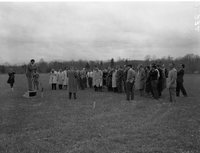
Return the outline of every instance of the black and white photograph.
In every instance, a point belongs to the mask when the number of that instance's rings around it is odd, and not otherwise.
[[[0,153],[200,153],[200,1],[90,1],[52,1],[0,1]]]

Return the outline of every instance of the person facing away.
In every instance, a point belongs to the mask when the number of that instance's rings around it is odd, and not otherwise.
[[[179,69],[177,73],[177,83],[176,92],[176,96],[179,97],[180,95],[180,90],[184,96],[187,97],[187,93],[185,89],[183,84],[184,80],[183,78],[184,76],[184,71],[185,65],[183,64],[182,63],[179,67]]]
[[[159,98],[157,86],[158,86],[158,80],[159,76],[157,68],[155,64],[152,64],[151,69],[149,73],[150,80],[151,84],[151,90],[152,96],[155,98],[153,99],[158,99]]]
[[[157,89],[158,87],[158,93],[159,97],[161,97],[163,89],[163,77],[164,79],[163,73],[164,75],[162,68],[161,69],[161,65],[158,64],[157,67],[157,69],[159,73],[158,84]]]
[[[123,70],[121,66],[119,66],[117,72],[116,76],[117,88],[119,93],[122,93],[123,81]]]
[[[149,95],[151,90],[151,83],[149,73],[150,75],[150,66],[146,66],[145,69],[145,79],[146,77],[145,82],[145,91],[147,95]]]
[[[14,88],[13,88],[15,81],[15,72],[12,70],[10,70],[10,72],[8,74],[9,77],[8,78],[7,83],[10,84],[11,90],[14,91]]]
[[[34,58],[33,60],[32,58],[29,64],[28,63],[26,70],[26,74],[28,85],[28,91],[32,91],[33,89],[33,84],[32,79],[33,71],[37,69],[35,62]]]
[[[132,65],[128,65],[127,77],[126,84],[126,100],[130,101],[128,100],[131,100],[129,99],[134,100],[134,85],[136,74],[137,73],[133,70]]]
[[[72,93],[74,97],[74,99],[77,99],[77,94],[76,96],[77,92],[78,85],[77,80],[78,76],[76,70],[75,72],[74,67],[71,67],[69,71],[67,73],[69,83],[68,81],[68,87],[69,99],[73,98],[72,97]]]
[[[167,85],[169,90],[170,100],[170,102],[176,102],[176,98],[175,100],[176,94],[176,85],[177,73],[177,69],[176,71],[174,63],[170,63],[169,68],[170,70],[168,76],[168,81]]]

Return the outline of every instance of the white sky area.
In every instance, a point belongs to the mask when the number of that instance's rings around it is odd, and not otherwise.
[[[0,63],[4,63],[17,64],[27,62],[33,58],[37,61],[42,58],[46,61],[57,60],[105,60],[113,58],[143,59],[148,55],[159,57],[168,56],[176,57],[183,56],[188,53],[192,53],[200,55],[200,32],[195,31],[194,18],[199,13],[194,2],[138,2],[134,1],[130,2],[115,2],[110,2],[24,2],[16,2],[12,3],[6,2],[0,2]]]

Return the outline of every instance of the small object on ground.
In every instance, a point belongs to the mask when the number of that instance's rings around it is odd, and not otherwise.
[[[26,94],[22,95],[24,96],[22,97],[29,98],[36,96],[37,92],[38,91],[28,91],[24,93]]]

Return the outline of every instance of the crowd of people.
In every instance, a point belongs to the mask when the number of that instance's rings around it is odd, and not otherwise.
[[[153,63],[150,65],[144,66],[141,64],[134,68],[132,65],[126,65],[122,66],[110,67],[101,70],[97,66],[92,70],[86,70],[84,67],[82,70],[78,70],[73,67],[62,69],[57,70],[52,69],[49,76],[49,82],[52,90],[57,90],[57,88],[60,90],[68,90],[69,95],[69,99],[71,99],[73,94],[74,99],[78,98],[77,97],[77,89],[83,90],[87,88],[93,88],[95,92],[101,91],[99,92],[105,91],[119,93],[126,93],[126,101],[134,100],[134,94],[137,89],[140,96],[146,96],[151,97],[157,100],[162,97],[162,93],[164,89],[168,88],[169,92],[169,97],[171,102],[176,102],[176,97],[180,96],[180,91],[187,98],[187,93],[184,87],[183,82],[184,71],[185,65],[181,64],[175,68],[175,63],[170,63],[168,68],[163,64],[157,64]],[[26,74],[28,85],[28,91],[37,91],[41,87],[41,83],[39,80],[40,75],[37,71],[37,67],[33,58],[27,66],[26,70]],[[13,92],[13,87],[15,80],[15,73],[13,70],[8,73],[9,77],[7,81],[10,85]]]
[[[162,95],[163,90],[168,87],[169,91],[170,102],[175,102],[176,98],[175,97],[180,95],[180,91],[182,91],[183,95],[187,96],[186,90],[183,85],[184,68],[184,64],[182,64],[176,69],[174,63],[171,63],[167,69],[164,64],[157,64],[153,63],[150,65],[145,67],[141,64],[134,69],[132,65],[118,66],[114,68],[109,67],[106,69],[100,69],[96,66],[93,70],[86,70],[84,67],[82,70],[78,70],[71,66],[70,69],[65,68],[65,70],[59,69],[61,70],[56,71],[53,69],[51,70],[49,78],[49,84],[51,84],[52,90],[56,90],[58,85],[59,90],[67,89],[69,93],[69,99],[71,99],[73,94],[75,100],[77,97],[77,89],[83,90],[87,88],[93,88],[95,92],[101,91],[99,92],[106,91],[120,93],[126,93],[126,100],[134,100],[134,96],[135,90],[138,90],[140,96],[146,96],[151,97],[158,100]]]

